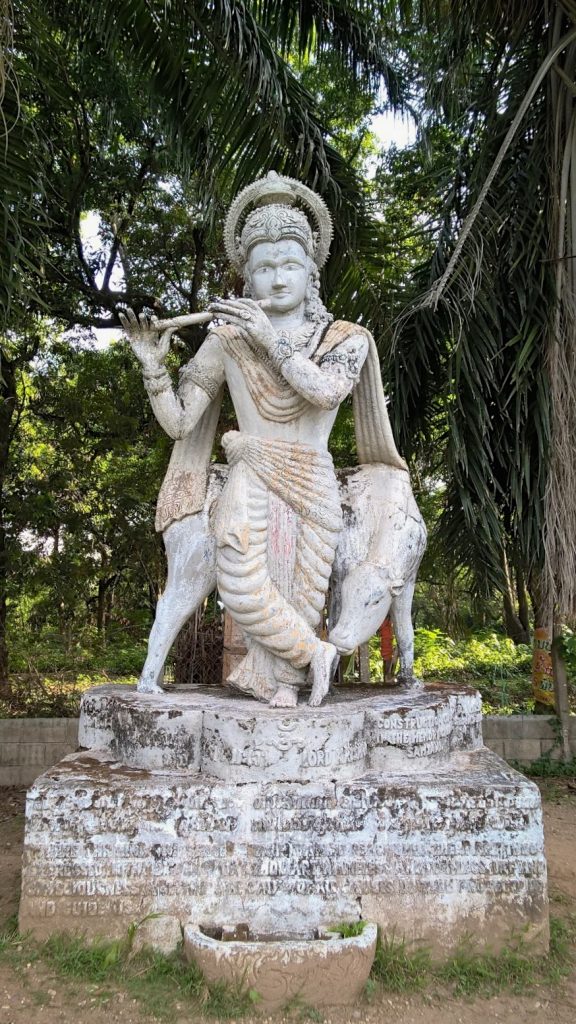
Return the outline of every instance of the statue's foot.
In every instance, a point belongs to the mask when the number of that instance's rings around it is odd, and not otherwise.
[[[297,706],[298,700],[298,688],[285,684],[281,684],[269,702],[270,707],[275,707],[292,708]]]
[[[319,706],[330,690],[330,684],[337,667],[339,659],[338,651],[334,645],[323,641],[311,660],[309,673],[312,681],[312,691],[308,702],[309,706],[315,707]]]
[[[269,703],[276,691],[276,683],[270,680],[271,673],[267,659],[271,656],[258,645],[254,644],[226,679],[226,685],[234,690],[253,697],[265,703]]]

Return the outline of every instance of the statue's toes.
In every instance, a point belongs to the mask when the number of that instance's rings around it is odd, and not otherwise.
[[[298,700],[298,692],[296,688],[288,685],[280,685],[268,703],[272,707],[292,708],[297,706]]]

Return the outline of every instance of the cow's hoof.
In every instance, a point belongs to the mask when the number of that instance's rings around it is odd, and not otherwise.
[[[412,674],[408,675],[399,674],[397,678],[397,685],[404,686],[409,689],[416,690],[424,689],[424,682],[420,679]]]
[[[137,692],[147,694],[164,694],[166,691],[161,687],[154,683],[150,683],[144,682],[139,681],[137,685]]]

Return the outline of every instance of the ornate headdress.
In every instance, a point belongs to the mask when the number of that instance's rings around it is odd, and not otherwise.
[[[328,257],[332,234],[332,221],[326,205],[319,196],[296,179],[280,176],[272,170],[267,176],[252,183],[240,193],[230,207],[224,226],[224,243],[229,260],[239,271],[243,270],[250,248],[258,242],[291,239],[298,241],[320,269]],[[306,214],[295,207],[299,201],[306,208]],[[312,216],[314,223],[313,229],[307,214]]]

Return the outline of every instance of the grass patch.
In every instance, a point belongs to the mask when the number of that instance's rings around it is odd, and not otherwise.
[[[554,986],[567,977],[571,971],[576,940],[576,915],[563,919],[551,919],[550,950],[548,956],[538,956],[530,953],[530,947],[521,940],[497,953],[477,953],[472,942],[463,943],[453,956],[443,963],[434,963],[427,948],[409,950],[404,942],[392,939],[379,939],[371,977],[382,989],[396,993],[410,993],[441,987],[455,997],[490,997],[502,992],[523,994],[538,986]]]
[[[344,939],[360,936],[364,932],[367,922],[364,920],[357,920],[359,921],[345,922],[329,927],[326,931],[340,935]]]
[[[53,935],[45,943],[38,943],[28,937],[19,935],[14,922],[10,922],[0,934],[0,960],[7,962],[18,972],[31,963],[43,964],[69,983],[90,985],[95,997],[107,1002],[121,990],[138,1002],[142,1010],[158,1020],[172,1020],[184,1011],[222,1019],[240,1017],[253,1010],[259,996],[253,991],[218,983],[208,983],[197,966],[184,958],[181,946],[169,956],[149,949],[133,952],[133,942],[137,929],[135,924],[122,940],[88,943],[81,937],[64,934]]]
[[[31,964],[44,966],[74,987],[78,996],[78,984],[88,985],[95,999],[105,1004],[122,991],[138,1004],[144,1012],[161,1021],[173,1019],[184,1012],[221,1019],[236,1019],[253,1012],[258,1003],[257,993],[242,986],[234,987],[221,983],[209,984],[197,966],[184,958],[181,946],[168,956],[146,948],[134,953],[133,944],[138,925],[134,925],[122,940],[95,942],[89,946],[82,938],[64,934],[54,935],[42,944],[18,933],[16,920],[12,917],[0,931],[0,962],[9,963],[18,974],[27,975]],[[472,941],[466,942],[445,962],[436,963],[427,948],[409,949],[404,941],[379,937],[374,964],[367,987],[369,997],[380,991],[402,994],[425,992],[459,998],[491,997],[504,992],[515,995],[526,994],[538,987],[555,987],[571,973],[576,942],[576,914],[561,918],[551,918],[550,948],[548,956],[534,955],[521,939],[497,953],[478,953]],[[283,1009],[303,1020],[319,1021],[323,1018],[317,1011],[295,999]],[[38,1003],[45,1003],[44,991],[37,989]]]
[[[372,978],[378,982],[388,991],[396,993],[416,992],[427,986],[431,982],[433,968],[430,954],[428,950],[424,948],[408,950],[405,941],[392,938],[383,937],[379,935],[374,962],[371,973]]]

